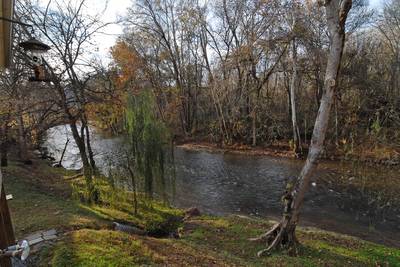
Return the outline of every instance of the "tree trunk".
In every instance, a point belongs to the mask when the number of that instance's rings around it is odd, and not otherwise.
[[[69,144],[70,140],[68,137],[64,147],[63,151],[58,164],[59,167],[62,167],[62,162],[64,158],[67,148],[68,144]]]
[[[129,165],[127,168],[130,174],[131,178],[132,186],[133,196],[134,214],[135,215],[139,214],[138,213],[138,209],[137,192],[137,185],[134,172]]]
[[[261,240],[268,241],[269,246],[266,249],[259,251],[258,256],[268,254],[271,250],[279,248],[288,249],[292,254],[297,254],[295,230],[299,219],[299,215],[304,199],[304,197],[309,187],[311,177],[318,164],[318,159],[322,150],[328,126],[329,118],[334,95],[337,85],[339,70],[344,47],[345,37],[345,24],[349,10],[351,9],[352,4],[352,0],[326,0],[324,3],[326,9],[326,13],[328,28],[330,35],[330,50],[326,69],[324,89],[318,114],[316,119],[309,153],[305,164],[297,180],[293,183],[288,183],[288,187],[283,199],[285,200],[285,207],[282,220],[277,224],[268,232],[252,240],[257,241]]]
[[[23,162],[26,163],[29,161],[26,138],[25,133],[25,129],[22,114],[21,114],[17,116],[18,124],[18,143],[19,147],[18,154],[19,159]]]
[[[86,139],[86,143],[88,154],[89,161],[93,172],[94,174],[97,170],[96,165],[94,158],[94,154],[91,145],[91,141],[89,128],[87,124],[85,126]]]
[[[252,145],[254,148],[257,144],[257,121],[256,123],[257,117],[257,107],[256,105],[253,109],[251,116],[252,118]]]
[[[294,146],[294,151],[297,157],[298,157],[302,154],[302,150],[300,134],[297,119],[296,103],[295,90],[299,83],[298,82],[298,74],[297,53],[296,38],[294,37],[292,41],[292,56],[293,72],[290,87],[291,115]],[[296,20],[294,15],[293,29],[295,28]]]
[[[7,123],[4,123],[1,129],[0,152],[1,156],[0,163],[1,161],[0,165],[1,167],[5,167],[8,166],[8,128]]]
[[[75,121],[71,121],[73,122],[70,122],[70,126],[72,133],[73,137],[78,148],[83,166],[83,170],[86,182],[88,196],[88,200],[89,202],[94,201],[96,201],[94,183],[93,185],[92,168],[87,157],[86,150],[84,136],[85,135],[79,135],[78,129]]]

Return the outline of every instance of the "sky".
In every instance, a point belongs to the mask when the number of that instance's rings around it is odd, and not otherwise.
[[[382,7],[382,6],[385,1],[383,0],[370,0],[369,3],[371,7],[376,8]]]
[[[103,12],[105,6],[108,5],[102,17],[105,23],[114,22],[118,20],[122,16],[126,15],[128,8],[134,4],[134,0],[87,0],[87,5],[90,11],[93,15],[98,13]],[[122,25],[114,24],[109,25],[104,31],[108,34],[100,34],[96,37],[96,41],[99,48],[98,56],[104,59],[106,63],[110,57],[109,53],[110,49],[115,43],[119,35],[123,34],[123,29]]]
[[[89,14],[94,15],[104,11],[102,18],[105,23],[111,22],[115,22],[120,17],[126,15],[127,9],[134,4],[134,0],[86,0],[86,10]],[[99,58],[102,58],[103,62],[106,63],[110,61],[110,49],[115,43],[119,35],[123,33],[123,25],[111,24],[103,31],[108,34],[98,34],[95,39],[99,49],[100,50],[96,53]],[[372,8],[381,9],[385,0],[369,0],[369,3]],[[48,0],[39,0],[46,4]],[[105,5],[107,7],[104,12]],[[76,0],[70,0],[73,1],[78,1]]]
[[[135,0],[109,0],[107,9],[104,15],[105,20],[110,21],[116,21],[117,17],[125,14],[128,7],[132,6]],[[110,47],[112,47],[116,40],[119,34],[122,34],[122,26],[118,25],[113,25],[108,27],[107,31],[116,35],[106,36],[99,36],[98,44],[99,46],[99,56],[105,57],[105,58],[109,57],[109,53]],[[386,0],[369,0],[369,3],[372,8],[380,9],[385,1]],[[101,6],[102,9],[107,0],[88,0],[91,4]]]

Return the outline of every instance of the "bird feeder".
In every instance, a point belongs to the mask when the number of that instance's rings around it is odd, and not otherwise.
[[[34,72],[34,76],[29,79],[31,81],[46,81],[46,75],[45,68],[43,60],[43,56],[49,49],[50,51],[50,46],[49,46],[34,38],[32,38],[27,41],[20,43],[19,46],[23,48],[28,54],[32,63]]]

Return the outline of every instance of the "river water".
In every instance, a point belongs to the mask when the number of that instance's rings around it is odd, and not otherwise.
[[[219,215],[236,214],[277,219],[281,213],[282,205],[280,200],[288,177],[292,177],[298,175],[303,163],[302,161],[262,156],[255,156],[227,153],[217,153],[189,150],[179,147],[175,148],[176,180],[175,184],[176,192],[173,205],[182,208],[197,207],[204,213]],[[342,173],[343,166],[338,163],[325,163],[320,165],[314,176],[314,181],[307,196],[301,218],[302,224],[306,226],[315,226],[320,228],[357,236],[364,239],[395,246],[400,247],[400,214],[394,214],[388,219],[380,219],[372,218],[371,213],[372,206],[365,205],[366,200],[354,192],[349,191],[343,192],[334,187],[320,181],[331,180]],[[62,163],[65,168],[72,169],[80,169],[81,165],[78,152],[68,127],[60,126],[49,130],[44,145],[55,158],[59,159],[67,139],[71,140]],[[118,152],[123,144],[119,138],[107,138],[93,131],[92,144],[97,164],[105,173],[113,160],[118,160]],[[381,172],[381,176],[388,173]]]

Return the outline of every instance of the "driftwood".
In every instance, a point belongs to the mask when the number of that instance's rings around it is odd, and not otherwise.
[[[58,164],[60,166],[62,166],[62,162],[64,158],[66,150],[67,150],[67,147],[70,141],[70,139],[67,139],[67,140],[64,147],[61,157]]]
[[[67,177],[65,180],[73,180],[80,177],[84,175],[82,171],[81,173],[79,173],[75,175]]]
[[[191,207],[193,208],[190,208],[185,211],[185,215],[184,220],[187,220],[193,217],[196,217],[201,216],[201,213],[199,209],[195,207]]]
[[[137,227],[131,225],[127,225],[116,222],[113,222],[114,230],[124,232],[133,235],[140,235],[142,236],[147,235],[147,232]]]

